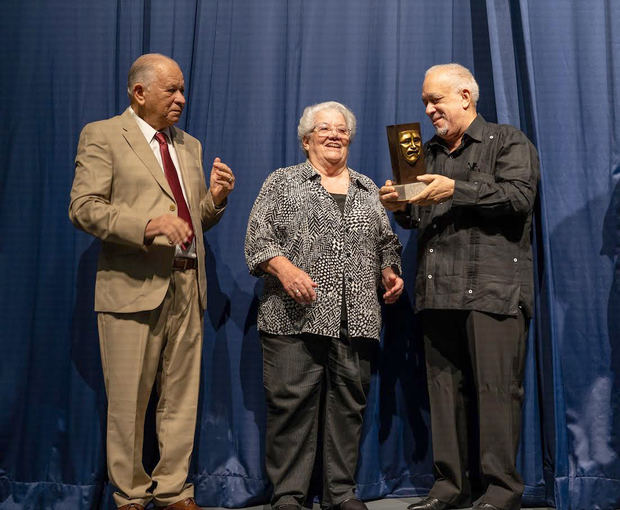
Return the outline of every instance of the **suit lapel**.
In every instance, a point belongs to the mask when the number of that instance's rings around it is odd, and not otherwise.
[[[182,130],[178,130],[171,126],[170,130],[172,137],[172,141],[176,152],[180,167],[179,171],[180,171],[183,181],[183,186],[190,210],[190,213],[192,210],[192,191],[190,184],[190,177],[188,173],[188,168],[187,161],[190,156],[187,152]]]
[[[122,116],[122,124],[123,135],[134,152],[147,168],[163,190],[167,194],[174,200],[174,197],[170,187],[160,166],[144,136],[140,130],[136,122],[127,110]]]

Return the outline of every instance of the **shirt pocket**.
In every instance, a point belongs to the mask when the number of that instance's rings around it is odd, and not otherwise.
[[[480,170],[475,171],[470,171],[468,177],[469,181],[475,184],[482,183],[491,184],[495,183],[495,179],[493,175],[487,172]]]

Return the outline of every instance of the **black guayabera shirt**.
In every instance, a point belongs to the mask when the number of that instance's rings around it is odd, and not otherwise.
[[[466,131],[460,146],[450,154],[438,135],[425,144],[426,172],[444,175],[456,181],[453,198],[445,203],[427,207],[410,207],[407,212],[395,214],[397,222],[405,228],[418,228],[418,269],[416,279],[416,310],[433,309],[448,309],[471,310],[515,316],[520,306],[527,317],[531,316],[533,305],[533,273],[530,232],[539,171],[538,155],[535,148],[522,132],[511,126],[488,123],[479,114]]]
[[[276,170],[265,180],[249,217],[245,245],[245,256],[251,274],[265,278],[265,284],[259,307],[258,328],[268,333],[284,335],[307,333],[333,337],[339,337],[343,297],[345,302],[348,333],[351,337],[379,338],[381,319],[377,290],[381,283],[381,269],[392,265],[399,274],[401,244],[391,228],[385,211],[379,201],[377,187],[369,178],[350,169],[350,184],[342,213],[336,201],[321,184],[319,175],[308,161],[301,164]],[[283,256],[307,273],[316,284],[317,301],[309,305],[300,305],[288,296],[277,278],[262,271],[258,265],[276,256]]]

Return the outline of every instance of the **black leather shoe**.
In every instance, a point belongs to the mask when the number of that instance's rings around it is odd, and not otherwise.
[[[355,498],[351,498],[342,502],[339,506],[339,510],[368,510],[367,506],[360,500]]]
[[[409,510],[447,510],[455,507],[447,503],[441,501],[433,497],[427,497],[421,501],[410,505],[406,508]]]
[[[482,503],[482,504],[475,506],[475,510],[502,510],[498,507],[489,503]]]

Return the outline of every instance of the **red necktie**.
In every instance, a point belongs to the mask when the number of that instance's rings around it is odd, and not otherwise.
[[[193,232],[193,227],[189,210],[182,191],[177,172],[169,152],[166,136],[162,132],[158,132],[154,135],[159,144],[165,175],[172,191],[177,205],[178,216],[182,219],[187,222]],[[192,243],[193,233],[188,240],[188,244]]]

